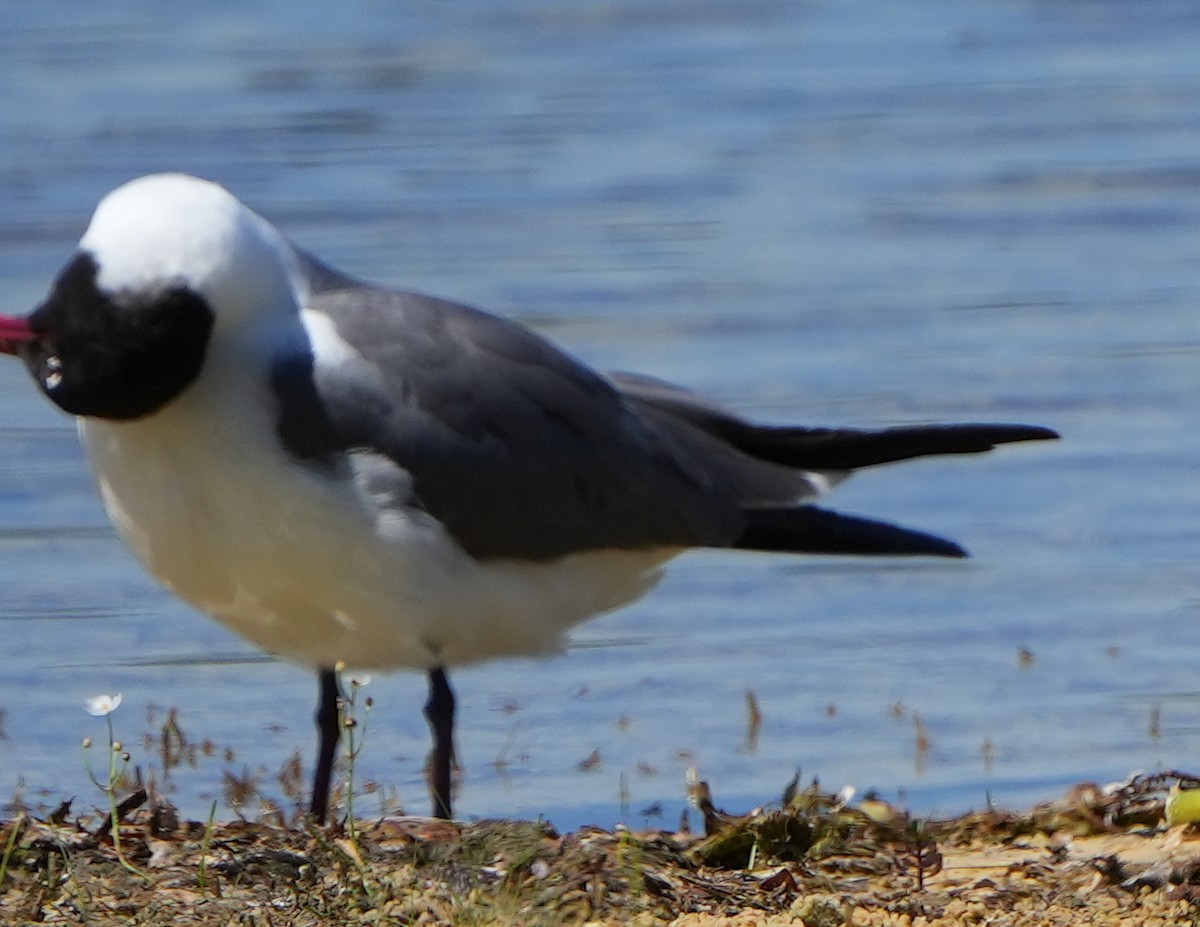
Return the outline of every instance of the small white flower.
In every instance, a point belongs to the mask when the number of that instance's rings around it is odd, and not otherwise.
[[[88,699],[85,703],[85,710],[92,716],[100,717],[110,715],[121,703],[123,696],[119,693],[114,695],[102,694]]]
[[[360,672],[347,677],[347,681],[351,688],[356,689],[367,686],[371,681],[371,675]]]

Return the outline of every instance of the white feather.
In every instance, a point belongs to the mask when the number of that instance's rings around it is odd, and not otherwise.
[[[419,510],[384,510],[349,474],[340,478],[298,464],[279,444],[269,383],[269,360],[282,342],[311,344],[317,364],[338,364],[357,357],[325,316],[299,308],[304,296],[293,272],[295,257],[280,234],[218,186],[176,174],[135,180],[103,200],[81,244],[100,262],[102,286],[118,290],[187,282],[207,299],[218,317],[200,377],[180,396],[147,418],[129,422],[83,419],[79,427],[107,509],[121,536],[150,571],[176,594],[268,651],[314,666],[350,665],[369,668],[450,666],[498,656],[547,653],[561,648],[565,630],[579,621],[632,600],[651,588],[674,549],[578,553],[550,562],[472,559],[432,517]]]

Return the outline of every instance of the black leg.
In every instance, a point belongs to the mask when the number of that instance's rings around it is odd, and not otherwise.
[[[327,814],[333,769],[340,733],[338,701],[341,696],[336,671],[323,667],[319,672],[319,699],[315,719],[318,732],[318,750],[314,769],[310,813],[315,821],[323,824]]]
[[[455,708],[455,698],[443,667],[439,667],[429,672],[429,698],[423,710],[432,732],[433,744],[429,762],[429,779],[434,818],[448,819],[452,818],[452,770],[454,763],[453,733]]]

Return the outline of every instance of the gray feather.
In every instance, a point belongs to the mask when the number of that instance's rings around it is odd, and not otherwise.
[[[332,368],[314,366],[311,354],[279,358],[272,379],[280,404],[279,434],[291,453],[313,465],[328,468],[340,462],[379,505],[422,510],[440,522],[467,552],[478,558],[501,557],[543,560],[589,549],[710,546],[802,551],[920,553],[960,557],[958,546],[919,532],[818,510],[804,504],[818,493],[818,476],[929,454],[977,453],[1000,443],[1055,437],[1050,430],[1017,425],[933,425],[871,431],[769,427],[751,423],[688,391],[653,378],[625,373],[603,378],[541,337],[513,322],[444,300],[367,285],[346,277],[297,249],[297,260],[308,289],[307,308],[325,314],[358,357]]]
[[[328,315],[341,337],[361,355],[363,361],[311,372],[311,390],[320,405],[304,417],[313,427],[280,422],[280,431],[309,459],[351,448],[375,451],[411,476],[415,498],[473,556],[547,559],[595,548],[727,546],[744,531],[744,519],[733,477],[689,449],[668,429],[655,428],[632,410],[613,385],[539,336],[514,323],[460,305],[420,295],[355,284],[306,257],[311,291],[308,308]],[[279,376],[276,388],[296,412],[307,387]],[[303,377],[303,363],[277,364]]]

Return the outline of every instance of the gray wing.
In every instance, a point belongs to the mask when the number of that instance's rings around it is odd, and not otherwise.
[[[546,559],[585,549],[732,545],[745,528],[732,452],[716,441],[700,454],[694,444],[708,440],[688,427],[668,429],[639,415],[612,384],[535,334],[512,322],[450,302],[356,283],[301,255],[310,290],[307,308],[325,314],[358,356],[333,368],[313,368],[311,358],[290,357],[276,366],[275,385],[284,405],[279,428],[288,446],[302,457],[330,465],[343,452],[373,454],[369,467],[372,485],[388,487],[387,462],[399,468],[390,478],[397,504],[417,504],[442,523],[472,556]],[[765,479],[796,485],[794,475],[772,466],[781,475]],[[716,461],[729,457],[729,474]]]
[[[1002,424],[917,425],[871,431],[763,426],[745,420],[681,388],[652,378],[622,373],[606,379],[516,323],[449,302],[361,284],[296,251],[309,294],[307,307],[326,315],[356,355],[335,367],[314,368],[311,354],[292,355],[277,364],[274,384],[281,401],[280,435],[295,454],[327,468],[348,464],[380,505],[419,506],[444,525],[466,551],[477,557],[548,559],[587,549],[709,546],[791,551],[963,556],[959,546],[924,532],[825,511],[806,504],[835,476],[863,467],[934,454],[986,452],[998,444],[1057,437],[1047,428]]]

